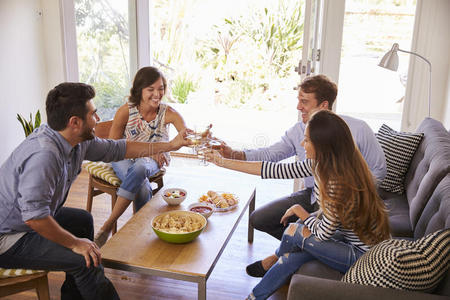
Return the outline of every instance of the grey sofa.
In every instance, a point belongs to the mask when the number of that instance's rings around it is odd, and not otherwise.
[[[389,209],[389,218],[393,237],[404,237],[417,239],[437,230],[450,227],[450,134],[440,122],[427,117],[419,126],[416,132],[424,132],[424,137],[412,160],[405,178],[405,194],[401,195],[390,193],[380,189],[379,193]],[[290,283],[288,295],[288,300],[301,299],[372,299],[376,300],[401,299],[411,300],[416,299],[450,299],[450,270],[432,293],[405,291],[347,283],[340,281],[343,274],[317,261],[312,261],[302,266],[292,278]]]

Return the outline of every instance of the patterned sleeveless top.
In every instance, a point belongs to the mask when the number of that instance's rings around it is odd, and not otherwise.
[[[156,118],[152,121],[148,122],[143,119],[136,106],[135,106],[128,102],[129,111],[129,115],[127,124],[124,133],[124,137],[128,140],[134,141],[149,142],[158,142],[162,141],[164,142],[169,140],[169,124],[165,124],[165,114],[167,109],[167,105],[161,103],[159,106]]]

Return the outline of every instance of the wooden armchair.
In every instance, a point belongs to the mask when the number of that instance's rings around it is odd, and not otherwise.
[[[120,181],[117,177],[109,164],[101,163],[88,163],[86,167],[89,173],[88,196],[86,210],[91,212],[92,208],[93,198],[98,195],[105,193],[109,194],[111,197],[111,209],[113,209],[117,199],[117,190],[120,185]],[[108,138],[110,129],[113,121],[98,122],[95,128],[96,137],[104,138]],[[149,178],[149,181],[157,185],[152,191],[155,195],[163,186],[163,176],[165,173],[165,169],[161,169],[161,171]],[[112,234],[117,233],[117,224],[114,224]],[[102,169],[99,172],[97,166]]]
[[[19,293],[26,290],[35,289],[39,300],[50,300],[49,292],[48,279],[47,275],[49,273],[45,271],[23,270],[7,269],[0,268],[0,297],[3,297]]]

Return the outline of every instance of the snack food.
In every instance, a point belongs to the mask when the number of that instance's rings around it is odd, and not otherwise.
[[[171,191],[166,191],[164,195],[167,197],[172,198],[179,198],[185,196],[185,192],[178,190],[173,190]]]
[[[169,213],[155,219],[153,223],[153,227],[158,230],[169,233],[187,233],[195,231],[201,229],[203,225],[202,220],[194,216],[186,215],[181,215],[173,213]]]
[[[238,199],[234,194],[230,193],[222,192],[218,192],[210,190],[199,198],[199,202],[207,202],[213,204],[216,208],[221,209],[230,209],[234,207],[238,204]]]

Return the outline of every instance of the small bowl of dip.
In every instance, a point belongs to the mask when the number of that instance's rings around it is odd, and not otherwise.
[[[212,204],[203,202],[195,202],[197,203],[193,203],[188,206],[188,210],[192,212],[196,212],[201,214],[202,215],[207,219],[210,215],[211,216],[215,209],[215,208]]]

